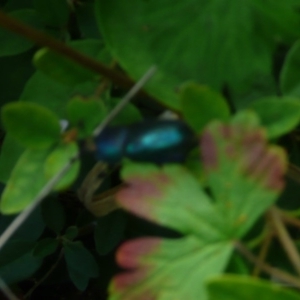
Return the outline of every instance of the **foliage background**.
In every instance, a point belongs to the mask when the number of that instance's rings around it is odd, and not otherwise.
[[[2,233],[15,216],[8,215],[18,213],[30,205],[41,189],[79,150],[77,141],[90,138],[94,129],[123,96],[133,80],[138,80],[154,63],[158,68],[156,74],[145,87],[147,94],[142,93],[114,120],[114,124],[126,124],[157,116],[167,108],[181,114],[187,123],[200,135],[206,130],[216,139],[218,148],[224,141],[212,127],[205,127],[214,119],[231,124],[233,129],[248,126],[261,135],[263,125],[266,134],[262,137],[285,148],[290,163],[285,187],[277,203],[278,208],[271,210],[266,217],[260,215],[278,198],[280,188],[274,189],[269,202],[262,203],[269,195],[260,187],[244,206],[256,222],[243,229],[243,234],[235,234],[228,237],[240,240],[242,247],[226,243],[217,247],[224,256],[224,273],[251,275],[273,281],[278,275],[261,273],[258,261],[254,270],[250,263],[252,255],[299,279],[298,229],[299,225],[299,144],[300,96],[299,47],[300,5],[298,0],[276,1],[245,0],[181,1],[157,0],[143,1],[9,0],[0,2],[1,9],[11,16],[68,45],[67,56],[62,56],[27,39],[4,29],[0,30],[0,67],[1,138],[0,175],[2,193],[0,226]],[[142,215],[139,204],[128,210],[160,224],[156,225],[120,210],[97,218],[87,210],[78,199],[76,192],[89,171],[96,162],[93,154],[85,150],[80,160],[67,174],[1,250],[0,275],[18,296],[35,299],[63,296],[73,299],[107,299],[107,289],[112,277],[119,272],[114,258],[116,250],[123,241],[142,236],[158,236],[162,238],[180,238],[184,233],[179,223],[160,222],[163,215]],[[233,276],[210,281],[207,285],[210,299],[241,299],[259,294],[261,299],[272,295],[272,299],[299,299],[299,294],[280,288],[274,290],[268,283]],[[115,284],[110,286],[110,299],[134,299],[144,293],[154,293],[153,299],[169,299],[168,293],[159,286],[139,282],[128,292],[119,291]],[[212,188],[230,167],[215,176],[205,173],[198,157],[191,155],[185,165],[199,185]],[[103,64],[113,72],[109,76],[88,67],[87,59],[78,63],[71,59],[72,49],[84,54],[99,69]],[[121,182],[118,168],[106,178],[98,193],[111,190]],[[192,277],[189,283],[191,296],[196,298],[203,292],[197,290],[197,277]],[[237,172],[231,182],[235,188],[245,188],[244,182],[236,180],[241,174]],[[59,124],[63,118],[71,123],[66,133],[61,134]],[[257,117],[236,117],[246,109],[256,112]],[[201,275],[206,280],[217,265],[216,261]],[[155,254],[146,251],[136,254],[144,262],[145,256]],[[163,243],[160,250],[170,254],[170,246]],[[136,166],[136,174],[142,174],[147,166]],[[179,252],[187,245],[194,245],[192,241],[175,247]],[[185,171],[177,176],[185,187]],[[178,279],[176,292],[183,292],[180,287],[182,279]],[[189,272],[187,263],[178,273]],[[183,215],[184,207],[179,203],[179,215]],[[233,290],[237,282],[245,288]],[[167,192],[162,198],[163,203],[169,199]],[[126,268],[126,263],[119,258],[120,265]],[[277,155],[274,165],[284,156]],[[213,232],[207,232],[205,238],[211,238]],[[252,211],[248,203],[258,207]],[[243,244],[251,249],[250,256]],[[0,14],[1,25],[6,24]],[[151,266],[155,267],[158,260],[154,260]],[[131,262],[136,267],[143,263]],[[154,178],[145,176],[149,182]],[[235,247],[241,251],[231,252]],[[145,279],[138,273],[139,280]]]

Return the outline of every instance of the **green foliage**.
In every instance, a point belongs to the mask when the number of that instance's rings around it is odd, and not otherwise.
[[[15,165],[16,162],[24,150],[24,148],[9,135],[6,135],[6,136],[2,144],[1,150],[0,161],[0,180],[4,183],[6,183],[10,176],[12,170]]]
[[[81,242],[66,242],[64,245],[64,251],[66,262],[68,267],[69,275],[72,281],[80,291],[86,289],[89,279],[98,276],[98,268],[97,263],[91,253],[83,246]]]
[[[299,138],[300,104],[300,0],[244,0],[179,1],[161,0],[141,1],[71,0],[8,0],[0,2],[1,9],[12,17],[38,30],[38,34],[20,24],[12,29],[4,16],[0,15],[0,103],[1,113],[0,136],[0,210],[4,215],[0,215],[0,277],[24,298],[58,298],[73,299],[80,289],[90,299],[151,299],[155,300],[184,299],[198,300],[299,299],[299,280],[293,268],[299,271],[300,254],[298,250],[300,159]],[[102,165],[96,174],[88,173],[95,163],[93,131],[119,103],[130,86],[130,80],[137,80],[154,64],[158,70],[139,94],[108,124],[120,126],[161,117],[166,107],[195,131],[195,145],[183,163],[157,165],[125,161],[117,165]],[[6,237],[16,216],[10,215],[21,213],[41,195],[45,198],[7,242]],[[70,163],[70,168],[65,174],[57,175]],[[70,280],[75,288],[64,288]],[[57,182],[50,187],[49,183],[57,177]],[[269,145],[270,140],[281,145]],[[287,185],[283,177],[287,170]],[[126,146],[126,138],[119,145]],[[79,61],[77,52],[84,56]]]
[[[44,202],[43,200],[42,206],[41,206],[43,219],[48,228],[52,230],[54,233],[59,234],[62,230],[65,225],[66,221],[66,218],[62,204],[55,198],[51,197],[47,198]]]
[[[280,85],[282,93],[289,95],[299,96],[300,94],[300,90],[299,86],[300,80],[300,73],[299,69],[300,63],[300,41],[297,41],[289,51],[289,52],[286,57],[280,76]]]
[[[51,238],[46,238],[41,240],[36,244],[36,245],[33,251],[33,255],[36,257],[43,258],[54,253],[58,247],[59,245],[59,244],[58,240]]]
[[[14,34],[4,29],[0,28],[0,38],[1,42],[0,47],[0,56],[16,55],[26,51],[33,47],[33,42],[29,41],[21,36]],[[41,25],[41,20],[35,11],[31,9],[24,9],[20,10],[17,10],[9,14],[13,17],[31,26],[39,28]]]
[[[67,1],[57,0],[33,0],[33,5],[40,17],[46,25],[57,27],[61,27],[66,25],[68,21],[69,15],[69,7]]]
[[[80,137],[84,137],[91,136],[94,130],[101,120],[103,120],[105,115],[106,111],[104,104],[97,99],[93,98],[83,98],[78,96],[73,98],[69,102],[66,107],[68,119],[70,122],[71,126],[75,126],[78,129]]]
[[[253,109],[257,113],[260,118],[262,125],[266,128],[268,137],[269,139],[273,139],[281,136],[289,132],[297,126],[300,122],[300,99],[295,97],[287,97],[289,96],[279,98],[273,96],[252,102],[249,108]]]
[[[44,174],[43,165],[47,158],[49,154],[49,149],[37,150],[32,150],[28,149],[22,154],[15,167],[8,181],[4,191],[2,194],[0,206],[1,212],[7,214],[14,214],[19,212],[26,208],[36,197],[47,182],[47,180]]]
[[[223,120],[228,120],[230,115],[229,108],[227,104],[225,99],[219,94],[215,92],[204,86],[201,86],[194,83],[188,83],[183,86],[180,93],[181,108],[184,116],[187,121],[195,131],[200,133],[209,122],[216,119]]]
[[[37,69],[41,71],[51,78],[69,86],[71,86],[82,83],[88,81],[92,81],[97,80],[98,74],[83,67],[77,63],[72,60],[65,57],[61,56],[47,48],[44,48],[35,53],[34,59],[34,63]],[[107,51],[103,48],[103,44],[99,41],[90,39],[92,40],[87,40],[72,42],[70,44],[73,48],[89,56],[95,57],[105,62],[110,62],[110,57]]]
[[[227,276],[212,280],[208,284],[208,290],[210,295],[209,300],[226,300],[237,299],[250,300],[254,299],[267,300],[271,299],[275,300],[279,300],[283,299],[288,300],[299,300],[300,298],[299,294],[295,292],[273,285],[267,282],[261,280],[244,277],[231,276]]]
[[[97,220],[97,224],[95,229],[94,236],[95,244],[98,254],[103,255],[107,254],[114,249],[124,236],[124,234],[126,223],[126,218],[122,212],[116,212],[100,218]]]
[[[201,153],[211,195],[207,194],[194,177],[181,166],[170,165],[159,168],[152,165],[129,164],[124,167],[122,175],[128,185],[118,193],[117,200],[123,208],[139,216],[177,230],[183,234],[183,238],[171,241],[155,238],[142,239],[126,243],[119,250],[117,258],[120,265],[132,271],[116,276],[111,286],[112,299],[124,299],[125,294],[133,298],[142,299],[148,292],[155,299],[164,299],[168,294],[168,298],[208,299],[205,290],[205,279],[224,271],[233,249],[232,240],[242,238],[257,219],[277,198],[283,187],[283,176],[286,166],[286,158],[282,150],[276,146],[268,146],[263,130],[258,125],[258,121],[255,116],[249,113],[240,113],[228,125],[218,121],[211,122],[203,132],[201,142]],[[263,169],[258,168],[262,162],[266,162]],[[192,272],[193,266],[202,266]],[[189,280],[183,280],[189,271]]]
[[[194,80],[220,90],[227,84],[235,98],[244,95],[262,81],[266,81],[265,88],[272,79],[271,74],[271,57],[275,47],[275,37],[299,38],[299,27],[300,17],[294,9],[294,0],[279,4],[275,1],[266,1],[261,4],[257,1],[247,0],[241,5],[240,1],[233,0],[226,2],[221,0],[203,1],[190,0],[176,3],[170,0],[142,1],[137,0],[129,2],[97,0],[96,12],[100,28],[112,52],[125,69],[136,79],[140,77],[150,65],[154,63],[160,68],[148,87],[149,92],[166,105],[178,109],[179,103],[175,90],[183,81]],[[126,34],[123,33],[126,26]]]
[[[76,143],[70,143],[66,144],[58,145],[48,156],[45,162],[44,168],[44,173],[47,179],[50,180],[62,170],[78,153],[78,147]],[[54,186],[54,190],[58,190],[65,189],[70,186],[77,177],[79,170],[80,165],[79,161],[76,161],[62,178],[56,186]]]
[[[47,148],[57,142],[60,136],[60,127],[58,117],[47,109],[43,107],[30,103],[18,102],[6,105],[2,110],[2,121],[7,132],[21,144],[25,147],[39,149]]]

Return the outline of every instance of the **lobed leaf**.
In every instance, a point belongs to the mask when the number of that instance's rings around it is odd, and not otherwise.
[[[141,239],[126,243],[118,250],[117,259],[120,265],[128,271],[115,277],[111,286],[111,300],[124,299],[196,299],[207,300],[207,295],[204,288],[205,280],[223,271],[229,260],[233,247],[232,240],[242,237],[265,210],[275,201],[283,187],[283,177],[287,163],[285,154],[278,146],[268,146],[265,131],[260,127],[257,116],[249,111],[240,113],[228,124],[213,120],[204,130],[201,140],[201,147],[204,171],[207,177],[207,187],[213,199],[205,193],[198,180],[189,173],[182,165],[167,165],[160,167],[148,164],[143,165],[130,163],[125,164],[121,174],[127,185],[117,193],[116,198],[121,207],[139,216],[181,232],[184,237],[174,240],[156,238]]]
[[[208,278],[213,277],[223,271],[232,252],[232,244],[225,242],[221,242],[213,244],[200,243],[196,237],[187,237],[176,240],[165,240],[158,238],[142,238],[127,242],[118,249],[117,256],[117,262],[124,268],[130,269],[126,273],[120,274],[115,277],[110,287],[111,296],[109,300],[130,300],[147,299],[151,300],[158,299],[199,299],[203,300],[207,299],[204,282]]]
[[[122,176],[127,184],[125,188],[121,190],[117,193],[116,198],[121,207],[130,211],[130,212],[154,222],[173,228],[185,234],[193,234],[204,240],[214,241],[222,239],[222,219],[217,214],[210,199],[203,191],[199,185],[199,183],[183,166],[177,165],[166,165],[162,168],[149,164],[132,164],[127,163],[122,171]]]
[[[207,127],[203,133],[201,141],[201,147],[203,164],[206,171],[209,188],[216,202],[217,209],[224,218],[228,237],[235,238],[239,238],[244,235],[247,231],[257,219],[270,205],[274,203],[284,186],[284,174],[287,168],[287,158],[283,149],[277,146],[270,146],[267,144],[266,133],[262,128],[258,126],[258,120],[256,116],[249,112],[242,112],[236,116],[230,124],[224,124],[218,121],[213,122]]]

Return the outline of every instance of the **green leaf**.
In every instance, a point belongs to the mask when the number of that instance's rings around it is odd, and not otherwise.
[[[35,197],[36,197],[47,182],[47,180],[44,175],[44,164],[49,152],[48,148],[43,150],[26,150],[21,156],[12,172],[11,176],[8,181],[1,198],[0,207],[2,213],[7,214],[12,214],[17,213],[21,211],[34,201]]]
[[[285,61],[280,74],[280,86],[281,90],[284,95],[288,95],[295,96],[299,97],[300,95],[300,40],[298,40],[289,51],[285,59]]]
[[[253,113],[248,111],[237,114],[230,124],[224,124],[218,121],[213,122],[207,126],[202,135],[201,142],[201,148],[203,163],[207,178],[207,183],[212,195],[216,202],[217,209],[224,219],[224,230],[229,238],[240,238],[250,229],[253,224],[262,213],[275,202],[284,186],[284,175],[287,168],[287,158],[285,153],[282,148],[274,145],[268,145],[265,132],[258,124],[259,122],[257,116]]]
[[[13,33],[2,28],[0,28],[0,41],[1,39],[0,48],[0,56],[16,55],[26,51],[33,47],[34,43],[19,35]],[[42,24],[41,20],[38,17],[35,11],[31,9],[23,9],[19,10],[9,13],[10,16],[19,20],[33,27],[40,28]]]
[[[141,238],[134,241],[127,242],[120,247],[117,254],[117,258],[118,262],[122,267],[130,269],[130,271],[116,276],[112,282],[110,289],[112,296],[110,299],[119,300],[127,298],[130,299],[188,299],[192,300],[197,299],[206,300],[207,296],[204,283],[207,278],[217,275],[223,271],[232,251],[232,244],[223,242],[208,245],[199,243],[198,239],[193,236],[176,240],[165,240],[158,238]]]
[[[0,263],[0,268],[10,263],[24,255],[24,253],[30,252],[35,243],[32,241],[30,241],[22,239],[14,239],[5,244],[4,246],[1,250]]]
[[[12,171],[18,159],[24,150],[24,148],[17,143],[10,135],[6,135],[4,140],[1,146],[0,163],[0,180],[4,183],[6,183],[9,178]]]
[[[186,83],[182,88],[180,92],[181,109],[185,120],[195,131],[200,133],[207,124],[211,121],[217,119],[223,121],[228,120],[230,115],[230,111],[225,99],[218,93],[212,90],[205,86],[201,86],[195,83]]]
[[[78,228],[75,226],[72,226],[68,227],[64,235],[65,238],[71,241],[75,239],[77,237],[78,233]]]
[[[137,80],[153,64],[158,65],[158,71],[146,87],[149,92],[166,105],[176,109],[180,109],[179,100],[176,92],[182,82],[193,80],[221,91],[226,85],[234,98],[238,99],[241,94],[245,95],[254,87],[273,80],[272,69],[272,55],[276,45],[275,37],[284,38],[288,35],[294,39],[299,37],[299,26],[293,27],[299,23],[300,17],[294,5],[296,0],[280,1],[259,1],[247,0],[242,3],[238,0],[223,1],[219,0],[203,1],[191,0],[175,2],[171,0],[157,0],[147,1],[133,0],[129,3],[125,1],[116,1],[96,0],[96,14],[100,29],[113,55],[130,76]],[[269,22],[273,25],[271,32]],[[288,24],[291,19],[293,24]]]
[[[138,216],[179,231],[184,237],[173,240],[158,238],[141,239],[125,243],[117,252],[117,259],[121,267],[130,269],[127,273],[115,276],[111,288],[111,299],[141,299],[147,297],[153,299],[195,299],[208,300],[204,285],[207,279],[222,272],[228,262],[233,249],[232,241],[243,236],[267,208],[276,200],[284,185],[283,178],[288,163],[281,147],[267,145],[267,140],[255,114],[248,112],[238,113],[229,123],[214,120],[204,129],[201,140],[201,148],[204,172],[207,178],[205,187],[209,190],[209,196],[197,179],[181,165],[166,165],[159,167],[149,164],[135,164],[127,162],[122,170],[122,177],[125,181],[125,187],[116,194],[116,200],[121,207]]]
[[[242,277],[236,276],[230,275],[232,276],[226,276],[210,280],[207,286],[209,294],[209,300],[251,300],[255,299],[264,300],[300,300],[300,295],[294,291],[278,286],[272,283],[255,278],[247,277]]]
[[[116,198],[121,207],[139,216],[162,225],[172,228],[184,234],[193,234],[197,236],[202,240],[214,242],[220,240],[223,236],[222,230],[223,226],[221,217],[217,215],[212,202],[208,195],[202,190],[197,179],[182,166],[169,164],[165,165],[161,168],[150,164],[139,164],[127,163],[122,170],[122,177],[128,186],[117,193]]]
[[[105,255],[114,249],[124,236],[124,232],[127,220],[123,212],[116,211],[103,217],[101,217],[97,220],[97,224],[94,233],[94,238],[97,251],[100,255]]]
[[[91,97],[89,98],[83,98],[77,96],[70,100],[67,106],[67,112],[68,120],[70,121],[71,125],[76,126],[79,131],[80,138],[84,138],[92,135],[93,130],[99,125],[104,118],[106,114],[106,110],[104,104],[97,99]]]
[[[120,125],[131,124],[137,122],[139,122],[143,120],[143,118],[140,112],[133,104],[129,103],[118,113],[118,114],[114,120],[112,120],[111,125]],[[109,100],[109,106],[110,110],[111,110],[122,100],[113,98]]]
[[[50,26],[61,27],[66,26],[69,18],[69,9],[68,2],[65,0],[33,0],[33,5],[35,9],[45,24]]]
[[[36,245],[33,250],[33,254],[35,257],[44,258],[54,253],[57,249],[59,245],[59,241],[55,239],[51,238],[46,238],[41,240],[36,244]]]
[[[262,125],[266,128],[268,137],[269,139],[273,139],[278,137],[289,132],[293,129],[299,124],[300,120],[300,99],[295,98],[286,96],[281,98],[273,96],[252,102],[249,108],[253,109],[260,119]]]
[[[2,109],[2,121],[8,133],[13,137],[21,144],[26,147],[35,148],[37,149],[46,148],[58,141],[60,137],[60,128],[59,121],[56,115],[49,110],[41,106],[31,103],[19,102],[15,102],[5,105]]]
[[[0,267],[0,275],[1,279],[5,281],[6,284],[10,284],[21,281],[28,278],[38,270],[42,263],[43,262],[41,258],[34,257],[32,253],[33,252],[28,252],[26,253],[25,253],[20,257],[10,263]]]
[[[83,246],[81,242],[68,242],[64,244],[64,249],[65,257],[68,269],[69,275],[72,281],[77,288],[82,291],[86,289],[89,279],[98,276],[98,267],[97,263],[91,253]]]
[[[40,237],[43,232],[45,227],[43,221],[41,214],[41,210],[40,207],[37,207],[16,231],[6,245],[15,240],[16,239],[18,240],[35,241]],[[4,232],[7,228],[14,220],[17,216],[0,215],[0,233]]]
[[[0,57],[0,61],[1,69],[0,67],[1,86],[6,88],[0,88],[0,102],[1,106],[6,104],[19,98],[22,91],[27,80],[28,80],[35,70],[32,64],[32,59],[33,51],[27,51],[18,55],[10,56]]]
[[[87,2],[81,2],[80,5],[75,6],[75,11],[76,17],[80,31],[84,37],[89,38],[95,38],[99,39],[101,37],[97,24],[95,16],[94,2],[89,2],[85,1]]]
[[[35,54],[34,59],[34,64],[38,70],[42,72],[51,78],[66,85],[71,86],[82,83],[88,81],[98,81],[100,77],[99,74],[84,67],[72,60],[67,57],[58,54],[54,52],[47,48],[42,48]],[[103,46],[101,42],[97,40],[89,39],[91,40],[87,40],[75,41],[71,42],[69,46],[88,56],[92,57],[101,58],[98,60],[103,60],[103,62],[110,61],[110,58],[108,58],[107,50]]]
[[[262,1],[258,0],[252,0],[251,4],[257,8],[259,13],[263,13],[265,20],[264,25],[266,33],[271,36],[277,33],[281,38],[287,42],[296,37],[299,37],[299,33],[298,30],[300,25],[299,20],[299,15],[296,10],[299,8],[299,4],[298,0],[289,0],[284,2],[273,0]]]
[[[44,170],[46,178],[49,180],[51,179],[61,171],[78,153],[79,150],[77,145],[74,141],[73,143],[63,144],[58,145],[54,150],[50,153],[45,162],[45,168]],[[59,190],[64,189],[70,186],[76,179],[80,168],[80,164],[79,160],[75,161],[67,172],[54,187],[54,190]]]
[[[29,102],[35,103],[46,107],[54,112],[61,118],[66,118],[66,111],[65,106],[69,99],[75,96],[83,96],[81,97],[89,96],[94,93],[97,87],[98,83],[96,82],[87,82],[83,84],[72,86],[69,87],[52,79],[40,72],[36,72],[27,82],[27,83],[20,98],[24,101]]]
[[[41,206],[43,219],[47,227],[49,228],[57,234],[59,234],[63,228],[65,224],[65,215],[64,210],[62,205],[58,200],[58,199],[53,197],[49,197],[43,201]]]

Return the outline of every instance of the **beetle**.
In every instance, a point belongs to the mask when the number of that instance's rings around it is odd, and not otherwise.
[[[125,126],[116,126],[106,127],[95,139],[96,153],[97,159],[110,163],[114,163],[118,162],[123,158],[128,158],[134,161],[151,162],[160,164],[164,163],[183,162],[187,154],[197,143],[196,135],[185,123],[179,120],[150,120]]]

